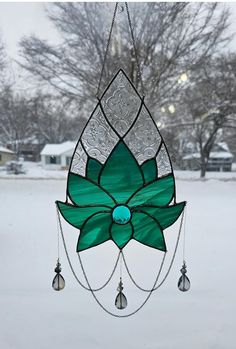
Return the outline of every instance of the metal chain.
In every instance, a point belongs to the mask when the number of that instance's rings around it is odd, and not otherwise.
[[[61,222],[60,215],[58,208],[57,207],[57,212],[58,218],[59,228],[61,235],[63,243],[64,248],[69,265],[73,275],[81,287],[89,291],[96,292],[101,290],[106,287],[112,278],[114,274],[118,264],[118,262],[120,258],[121,252],[119,251],[114,267],[107,281],[101,286],[97,288],[91,289],[91,287],[88,287],[83,284],[79,279],[72,265],[67,248],[63,231]],[[81,268],[83,270],[81,263],[80,262]],[[79,257],[79,261],[81,262],[81,260]]]
[[[165,254],[160,267],[159,273],[155,281],[153,286],[153,290],[149,292],[148,296],[147,296],[143,302],[137,309],[132,312],[128,314],[122,315],[117,314],[110,311],[99,301],[97,297],[93,291],[90,287],[90,284],[85,271],[84,268],[82,270],[84,274],[84,276],[94,298],[97,303],[105,312],[114,317],[119,318],[126,318],[134,315],[139,311],[142,309],[149,299],[158,281],[162,268],[163,267],[166,254]],[[80,259],[80,256],[79,257]]]
[[[114,25],[116,15],[118,6],[118,2],[116,2],[114,11],[111,25],[109,33],[109,35],[106,47],[104,58],[101,71],[100,77],[97,90],[96,96],[99,100],[99,95],[100,91],[101,83],[104,71],[107,58],[107,56],[110,44],[111,38],[112,33]]]
[[[128,4],[129,3],[125,2],[126,9],[128,20],[128,22],[130,30],[132,41],[134,52],[135,57],[137,66],[138,74],[138,78],[140,79],[142,94],[144,98],[145,96],[145,91],[142,78],[141,70],[138,58],[137,50],[135,42],[133,29],[132,27],[130,15],[129,10]]]
[[[180,225],[179,229],[176,243],[175,248],[171,262],[166,274],[161,282],[155,287],[151,289],[146,289],[140,286],[134,279],[129,269],[123,253],[122,251],[122,256],[124,263],[125,267],[130,278],[133,283],[136,287],[142,291],[147,292],[152,292],[158,289],[165,281],[168,276],[173,264],[176,254],[180,238],[182,228],[185,215],[185,208],[182,214]],[[159,273],[158,274],[159,276]]]

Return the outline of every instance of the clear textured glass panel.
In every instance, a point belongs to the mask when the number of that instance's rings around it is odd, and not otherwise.
[[[72,160],[71,168],[71,172],[84,176],[85,176],[86,164],[87,160],[87,156],[80,142],[78,144]]]
[[[119,139],[115,133],[109,125],[105,119],[101,110],[99,106],[98,106],[95,111],[93,115],[87,125],[83,133],[82,137],[82,141],[88,155],[102,163],[104,163],[114,147],[117,143]]]
[[[161,142],[161,137],[145,106],[143,106],[141,111],[134,125],[127,135],[125,136],[124,140],[129,148],[135,156],[139,164],[142,164],[144,161],[154,157],[156,153]]]
[[[122,292],[119,292],[115,300],[115,305],[117,309],[121,310],[126,308],[127,306],[127,300],[125,296]]]
[[[116,130],[121,137],[127,132],[135,118],[137,114],[141,104],[141,100],[136,91],[131,84],[123,72],[119,70],[119,72],[107,90],[102,98],[101,102],[105,113],[108,119],[111,124]]]
[[[53,289],[57,291],[63,290],[65,286],[65,281],[61,274],[58,273],[54,278],[52,284]]]
[[[180,278],[178,282],[178,287],[180,291],[185,292],[189,290],[190,288],[190,281],[186,275],[184,273]]]
[[[171,166],[168,154],[166,148],[164,144],[163,143],[158,153],[156,158],[158,173],[158,177],[161,177],[166,175],[172,172]]]

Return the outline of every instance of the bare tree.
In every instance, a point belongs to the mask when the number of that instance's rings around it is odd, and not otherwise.
[[[222,5],[214,3],[140,3],[138,4],[130,4],[138,57],[140,62],[144,83],[148,91],[147,100],[153,109],[162,104],[176,93],[176,83],[179,74],[198,64],[215,53],[217,49],[229,39],[225,34],[229,24],[228,18],[229,14],[228,10]],[[21,65],[35,76],[51,85],[64,96],[77,101],[81,109],[93,102],[103,62],[113,5],[101,3],[55,3],[48,9],[49,17],[60,33],[61,37],[61,44],[54,46],[34,36],[26,37],[21,40]],[[136,86],[140,89],[140,82],[135,64],[135,60],[125,8],[121,7],[118,12],[102,83],[103,88],[118,67],[124,68]]]
[[[236,123],[236,69],[236,55],[230,55],[228,56],[223,56],[210,60],[206,64],[197,67],[192,73],[193,82],[183,94],[182,103],[183,101],[182,109],[184,117],[184,121],[180,125],[185,128],[185,137],[187,127],[188,132],[187,140],[193,139],[197,149],[200,153],[200,159],[201,177],[205,177],[206,170],[210,155],[214,145],[222,136],[222,129],[229,129],[234,130],[235,137]]]
[[[81,131],[85,125],[86,119],[79,115],[75,114],[74,108],[70,108],[66,99],[56,97],[49,94],[45,95],[38,91],[37,95],[30,100],[30,110],[34,125],[34,134],[36,138],[40,144],[51,143],[59,143],[63,142],[67,140],[77,140]]]
[[[2,143],[10,145],[12,149],[17,154],[15,155],[20,155],[22,145],[26,142],[28,138],[32,137],[32,123],[30,111],[28,101],[24,97],[20,96],[14,94],[11,88],[5,87],[0,96],[0,138]]]

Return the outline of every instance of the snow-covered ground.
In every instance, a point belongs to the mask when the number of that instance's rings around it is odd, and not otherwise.
[[[102,311],[93,300],[91,295],[78,286],[68,266],[64,252],[61,249],[62,273],[66,281],[66,288],[61,292],[54,292],[51,287],[57,255],[56,248],[57,227],[54,201],[65,197],[66,180],[26,180],[0,179],[1,202],[0,207],[0,266],[1,270],[0,303],[0,348],[5,349],[79,349],[118,349],[123,348],[132,349],[235,349],[236,284],[235,261],[236,232],[235,227],[236,199],[236,184],[234,180],[223,181],[217,180],[200,181],[188,180],[177,180],[177,201],[188,200],[186,235],[186,256],[189,277],[191,281],[191,291],[182,294],[176,286],[182,261],[182,243],[179,249],[170,275],[162,287],[154,293],[144,308],[133,317],[125,319],[112,318]],[[160,254],[153,250],[131,242],[124,250],[131,269],[139,283],[149,287],[153,280]],[[114,261],[117,251],[110,242],[82,254],[88,274],[94,285],[101,284],[107,277]],[[133,310],[146,296],[134,289],[124,271],[124,292],[128,299],[128,310]],[[97,295],[110,310],[116,311],[114,303],[119,276],[117,272],[110,286]],[[76,270],[82,278],[74,251],[78,234],[77,231],[63,222],[65,233]],[[165,232],[169,254],[171,255],[176,237],[179,222]]]
[[[4,167],[0,167],[0,179],[6,178],[11,179],[65,179],[67,176],[67,170],[49,170],[43,168],[40,162],[37,163],[33,162],[23,162],[25,173],[16,175],[12,174],[8,175]],[[224,181],[231,180],[229,181],[236,180],[236,168],[234,165],[234,172],[207,172],[204,180],[213,179],[222,180]],[[175,175],[177,179],[192,180],[200,180],[200,171],[183,171],[175,170]]]

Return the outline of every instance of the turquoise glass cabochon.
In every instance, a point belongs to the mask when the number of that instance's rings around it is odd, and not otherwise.
[[[112,213],[112,217],[114,222],[121,225],[125,224],[129,222],[131,218],[131,213],[130,209],[127,206],[121,205],[115,207]]]

